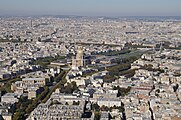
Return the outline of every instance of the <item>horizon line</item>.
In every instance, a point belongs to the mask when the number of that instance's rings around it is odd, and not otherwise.
[[[22,14],[20,15],[16,14],[18,15],[12,14],[0,14],[1,17],[4,17],[2,16],[7,17],[33,17],[37,16],[35,17],[48,16],[65,16],[69,17],[67,16],[72,17],[108,17],[112,18],[119,17],[181,17],[181,15],[113,15],[115,16],[107,15],[83,15],[69,14],[26,14],[22,15]]]

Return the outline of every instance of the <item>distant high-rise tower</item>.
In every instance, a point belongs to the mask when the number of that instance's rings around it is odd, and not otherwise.
[[[83,47],[79,46],[77,49],[77,53],[75,57],[72,58],[72,69],[78,69],[78,68],[83,66],[84,65],[83,58],[83,53],[84,55],[83,51]]]
[[[164,49],[163,44],[163,43],[162,41],[160,44],[159,52],[161,53]]]
[[[31,20],[30,26],[33,27],[33,21]]]

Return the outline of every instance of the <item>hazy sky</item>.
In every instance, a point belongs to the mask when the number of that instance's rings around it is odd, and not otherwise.
[[[181,0],[0,0],[0,15],[51,15],[49,14],[58,15],[77,15],[98,16],[181,16]]]

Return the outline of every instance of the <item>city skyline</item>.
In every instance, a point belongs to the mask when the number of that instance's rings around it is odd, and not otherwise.
[[[140,0],[134,0],[131,4],[130,0],[111,0],[96,0],[88,0],[66,0],[52,0],[53,2],[49,0],[37,0],[36,5],[34,0],[11,0],[7,0],[0,3],[0,107],[0,120],[59,120],[63,119],[76,120],[181,120],[181,16],[175,16],[180,10],[178,2],[172,4],[167,0],[160,7],[163,0],[157,0],[158,5],[155,0],[151,2]],[[135,16],[137,15],[148,15],[146,16]]]
[[[181,4],[181,1],[177,0],[171,0],[173,1],[167,0],[137,0],[133,1],[129,0],[60,0],[62,1],[56,0],[51,1],[49,0],[39,0],[37,1],[33,0],[29,1],[21,0],[12,0],[14,1],[8,0],[0,0],[0,15],[72,15],[93,16],[181,16],[181,9],[179,5]]]

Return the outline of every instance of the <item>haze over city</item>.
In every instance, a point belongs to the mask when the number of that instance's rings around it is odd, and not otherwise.
[[[93,16],[181,16],[181,1],[179,0],[0,0],[0,15],[74,15]]]

